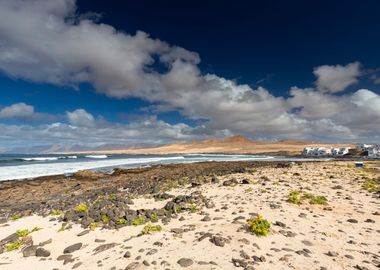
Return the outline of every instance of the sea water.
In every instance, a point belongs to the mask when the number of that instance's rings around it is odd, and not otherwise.
[[[254,160],[258,161],[271,160],[275,161],[290,160],[301,160],[287,157],[279,157],[260,155],[236,155],[214,154],[198,154],[176,155],[95,155],[53,155],[49,154],[43,155],[38,155],[22,154],[23,155],[12,154],[0,155],[0,181],[8,180],[27,179],[42,176],[49,176],[63,174],[71,174],[81,170],[96,170],[106,172],[111,172],[115,168],[134,168],[159,164],[180,163],[188,163],[206,161],[247,161]]]

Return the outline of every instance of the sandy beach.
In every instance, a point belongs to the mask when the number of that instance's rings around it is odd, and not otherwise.
[[[237,269],[378,269],[380,262],[379,244],[380,218],[379,182],[370,182],[380,176],[375,169],[356,169],[351,161],[324,162],[283,163],[256,165],[252,163],[241,163],[239,168],[234,167],[222,172],[200,176],[182,182],[174,178],[161,182],[154,192],[134,194],[119,208],[141,213],[145,220],[136,222],[140,215],[131,224],[113,224],[111,215],[107,218],[102,215],[102,221],[84,228],[82,220],[68,215],[72,209],[61,209],[49,214],[49,207],[19,218],[15,217],[16,209],[4,211],[0,232],[1,246],[0,269]],[[267,236],[260,236],[248,225],[248,221],[257,219],[258,215],[270,222]],[[116,196],[126,197],[127,192],[118,190],[112,196],[108,193],[99,194],[105,200],[114,200],[122,205],[122,199],[117,200]],[[81,196],[82,204],[87,204],[89,214],[93,204]],[[19,248],[10,251],[9,245],[17,241],[21,243]],[[26,236],[16,236],[23,231],[29,229]],[[155,219],[149,210],[159,214]],[[160,216],[160,210],[164,210],[164,215]],[[73,194],[73,204],[77,203]]]

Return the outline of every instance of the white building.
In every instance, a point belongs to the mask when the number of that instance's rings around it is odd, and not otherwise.
[[[376,146],[372,144],[357,144],[356,147],[357,150],[362,151],[367,151],[372,148]]]
[[[321,147],[305,147],[303,151],[303,155],[310,156],[342,156],[348,153],[350,148],[350,147],[333,148]]]
[[[380,158],[380,147],[378,146],[374,146],[376,147],[370,148],[367,150],[368,154],[368,157],[373,158]]]

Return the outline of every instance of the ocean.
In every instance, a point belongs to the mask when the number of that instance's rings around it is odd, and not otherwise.
[[[158,164],[181,163],[188,163],[206,161],[262,161],[266,160],[281,161],[291,161],[304,160],[301,158],[295,158],[275,156],[255,155],[234,155],[212,154],[197,154],[175,155],[66,155],[60,154],[56,155],[48,154],[41,155],[21,154],[0,154],[0,181],[9,180],[29,179],[41,176],[49,176],[63,174],[71,174],[81,170],[95,170],[105,172],[111,172],[115,168],[132,168],[141,167]]]

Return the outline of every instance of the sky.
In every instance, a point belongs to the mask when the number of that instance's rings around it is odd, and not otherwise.
[[[0,152],[23,151],[36,146],[64,145],[68,149],[75,146],[94,147],[104,144],[123,145],[133,147],[238,135],[244,135],[252,139],[268,140],[296,139],[329,142],[380,142],[380,1],[370,1],[163,1],[23,0],[0,0]]]

